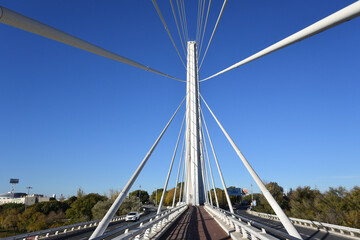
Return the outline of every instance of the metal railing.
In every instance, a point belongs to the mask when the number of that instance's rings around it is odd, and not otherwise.
[[[108,232],[100,236],[93,239],[94,240],[109,239],[117,239],[115,240],[124,239],[149,239],[149,237],[152,237],[157,234],[159,235],[167,229],[188,207],[188,206],[184,204],[174,208],[166,210],[162,213],[145,218],[138,222],[122,227],[116,229]]]
[[[243,238],[252,239],[259,239],[263,240],[276,239],[280,239],[299,240],[299,239],[288,234],[261,224],[249,219],[245,218],[241,216],[210,205],[206,205],[205,208],[210,214],[210,215],[214,216],[230,227],[235,229],[235,233],[239,233]]]
[[[343,235],[346,235],[354,237],[360,237],[360,229],[348,227],[337,225],[326,223],[315,221],[302,219],[294,218],[290,218],[291,222],[295,225],[313,228],[319,230],[335,233]],[[276,215],[258,212],[248,210],[247,212],[251,214],[256,216],[273,220],[279,221],[279,219]]]
[[[24,240],[31,237],[36,240],[44,237],[49,238],[60,235],[69,234],[83,230],[91,228],[93,228],[98,225],[98,223],[102,220],[100,219],[96,220],[80,223],[64,226],[34,232],[22,234],[14,236],[4,238],[1,240],[13,240],[24,239]],[[124,220],[126,215],[122,215],[124,216],[117,216],[113,218],[112,217],[111,223],[116,222]]]

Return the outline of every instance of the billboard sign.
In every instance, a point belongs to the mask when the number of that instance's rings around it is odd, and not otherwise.
[[[18,184],[19,183],[19,179],[10,179],[10,184]]]
[[[228,188],[227,190],[229,195],[232,196],[241,196],[242,194],[242,189],[240,188]]]

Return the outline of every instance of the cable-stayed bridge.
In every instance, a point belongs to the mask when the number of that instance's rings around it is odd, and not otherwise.
[[[98,222],[85,223],[87,227],[95,228],[89,239],[102,239],[153,238],[173,236],[169,231],[176,231],[176,225],[184,221],[190,225],[192,219],[201,216],[204,223],[204,216],[210,216],[214,219],[202,228],[214,230],[213,224],[219,224],[233,238],[268,239],[302,239],[303,237],[294,226],[296,220],[288,218],[275,200],[266,188],[263,182],[251,165],[247,160],[201,94],[201,83],[226,73],[255,60],[348,21],[360,16],[360,1],[356,2],[330,15],[246,58],[210,76],[202,78],[199,73],[227,5],[227,0],[223,2],[209,40],[204,42],[204,38],[208,23],[208,18],[211,7],[212,1],[199,0],[196,28],[196,39],[189,38],[189,28],[184,1],[170,1],[171,8],[181,46],[177,45],[161,10],[156,0],[152,0],[154,7],[182,64],[186,70],[186,79],[182,79],[108,50],[24,15],[4,7],[0,7],[0,22],[83,50],[98,55],[186,84],[185,96],[123,189],[103,219]],[[110,223],[122,219],[114,220],[115,214],[162,138],[183,104],[186,108],[167,176],[165,181],[163,194],[155,216],[146,217],[139,223],[124,227],[120,226],[108,232]],[[223,176],[210,133],[203,113],[208,110],[247,170],[275,212],[277,220],[281,222],[285,232],[280,232],[276,229],[265,225],[266,220],[259,220],[254,223],[250,216],[245,213],[240,214],[233,209],[225,182],[226,176]],[[174,197],[171,209],[164,211],[162,207],[170,176],[174,168],[174,162],[178,149],[182,149],[178,167],[175,187],[181,181],[179,202],[176,202]],[[219,209],[219,204],[215,189],[213,171],[218,172],[230,211]],[[327,224],[319,223],[324,228],[334,228],[334,232],[357,236],[356,229],[347,229],[336,226],[323,226]],[[75,226],[61,229],[49,236],[61,237],[58,232],[67,233],[76,231]],[[188,235],[184,233],[177,238],[204,238],[199,235]],[[215,160],[215,166],[211,166],[209,155]],[[84,226],[76,225],[80,231]],[[211,237],[209,232],[205,238]],[[306,221],[299,221],[305,225]]]

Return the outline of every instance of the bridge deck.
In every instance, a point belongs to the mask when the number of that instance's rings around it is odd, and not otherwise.
[[[168,229],[162,237],[161,240],[186,239],[201,239],[199,240],[208,239],[219,240],[231,239],[223,230],[217,223],[205,210],[203,206],[197,207],[192,206]]]

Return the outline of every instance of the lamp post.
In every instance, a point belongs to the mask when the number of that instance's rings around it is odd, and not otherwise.
[[[140,202],[141,200],[140,196],[141,192],[141,184],[139,187],[139,195],[138,193],[139,197]]]
[[[155,204],[157,207],[157,188],[156,190],[156,197],[155,201],[156,199],[156,204]]]

